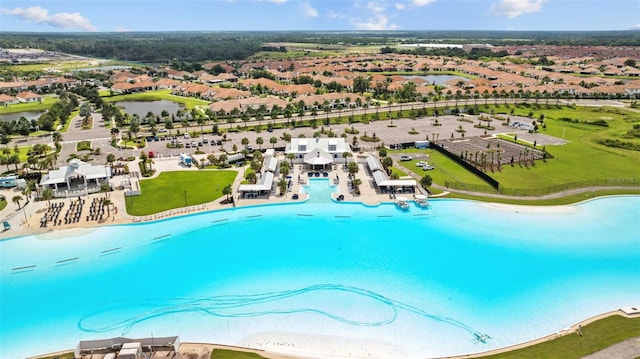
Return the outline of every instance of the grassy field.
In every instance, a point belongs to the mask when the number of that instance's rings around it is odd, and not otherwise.
[[[407,149],[391,151],[395,153],[420,154],[425,154],[430,158],[423,160],[436,167],[432,170],[426,172],[415,164],[421,160],[414,158],[414,160],[405,162],[401,162],[397,165],[407,168],[421,177],[427,174],[431,176],[434,183],[443,185],[447,181],[452,181],[480,185],[486,185],[486,183],[478,177],[471,173],[455,162],[438,152],[430,149],[425,150],[411,148]]]
[[[232,184],[237,174],[236,170],[204,171],[186,171],[164,172],[155,178],[140,181],[142,195],[129,197],[126,199],[127,213],[138,216],[149,215],[176,208],[201,204],[213,201],[223,196],[223,187]]]
[[[0,114],[7,114],[23,112],[34,111],[44,111],[50,108],[57,100],[54,96],[44,96],[42,102],[32,103],[21,103],[4,106],[0,107]]]
[[[166,90],[160,90],[152,91],[130,94],[109,96],[103,97],[104,102],[111,103],[121,101],[145,101],[166,100],[183,104],[189,110],[197,106],[208,106],[211,102],[188,97],[184,97],[172,95],[170,90]]]
[[[535,167],[513,166],[503,166],[502,172],[488,173],[507,188],[539,188],[589,179],[592,180],[616,178],[640,178],[640,152],[601,145],[598,140],[618,138],[632,127],[633,123],[640,123],[640,118],[637,114],[616,109],[579,107],[575,109],[565,107],[558,109],[532,108],[520,107],[514,109],[515,114],[526,115],[534,111],[534,117],[538,118],[540,114],[544,114],[546,127],[540,129],[540,133],[566,139],[568,143],[556,146],[547,146],[546,149],[555,157],[546,161],[537,161]],[[605,127],[592,125],[571,123],[558,120],[562,116],[587,121],[595,121],[605,118],[609,126]],[[494,111],[508,113],[509,109],[499,106]],[[627,140],[636,143],[640,143],[640,138]]]
[[[484,359],[536,359],[540,358],[551,359],[573,359],[581,358],[587,355],[608,347],[614,344],[640,335],[640,318],[631,319],[616,315],[602,319],[582,327],[582,337],[574,333],[560,337],[556,339],[529,347],[500,354],[481,357]]]
[[[265,357],[255,353],[222,349],[213,349],[210,358],[213,359],[264,359]]]

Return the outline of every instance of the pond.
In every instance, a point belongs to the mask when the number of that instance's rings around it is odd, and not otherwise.
[[[452,80],[459,80],[467,82],[471,80],[469,79],[464,77],[452,75],[417,75],[415,76],[407,76],[410,78],[419,78],[425,80],[429,82],[429,84],[441,85]]]
[[[144,118],[149,111],[156,115],[160,115],[162,111],[166,111],[170,114],[175,114],[179,110],[185,107],[181,104],[166,100],[158,100],[156,101],[119,101],[114,104],[118,107],[122,109],[130,115],[137,114],[140,118]]]
[[[19,112],[7,114],[4,114],[0,115],[0,121],[5,122],[11,122],[19,120],[20,118],[24,116],[27,120],[37,119],[45,112],[39,111],[22,111],[24,112]]]

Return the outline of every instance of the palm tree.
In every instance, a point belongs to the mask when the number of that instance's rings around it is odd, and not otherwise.
[[[59,143],[63,141],[63,137],[61,133],[58,131],[54,131],[52,135],[52,141],[55,143]],[[116,128],[115,128],[116,130],[118,129]]]
[[[264,143],[264,139],[261,137],[257,137],[256,140],[256,144],[258,145],[259,149],[261,149],[261,145]]]
[[[22,202],[23,198],[21,195],[17,195],[12,198],[13,203],[17,204],[18,205],[18,209],[21,209],[20,202],[21,200]]]
[[[287,181],[285,178],[281,178],[278,182],[278,184],[277,184],[280,191],[280,194],[283,195],[286,193],[287,185]]]
[[[426,189],[432,185],[432,180],[431,176],[427,175],[424,175],[420,180],[420,184]]]
[[[354,189],[355,194],[360,194],[360,190],[359,187],[362,183],[362,181],[358,178],[354,178],[352,181],[352,182]],[[356,162],[351,162],[354,163]]]
[[[348,171],[349,175],[353,177],[355,174],[359,172],[359,168],[357,162],[353,161],[348,163]]]
[[[109,199],[104,199],[102,202],[102,206],[107,208],[107,217],[111,216],[110,215],[110,206],[113,204],[111,200]]]
[[[54,195],[53,190],[52,190],[48,188],[42,191],[42,199],[48,201],[48,205],[50,206],[50,200],[54,198]]]
[[[229,196],[232,194],[232,188],[230,184],[229,184],[223,188],[223,194],[227,196],[226,197],[227,202],[231,201],[230,200]]]
[[[275,148],[275,143],[276,145],[278,141],[277,137],[271,137],[269,141],[272,145],[273,148]]]

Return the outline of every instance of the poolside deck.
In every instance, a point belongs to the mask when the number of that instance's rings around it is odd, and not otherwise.
[[[116,190],[107,194],[101,193],[91,194],[80,198],[85,202],[79,209],[78,198],[58,199],[51,200],[51,207],[47,201],[31,201],[19,210],[17,205],[10,200],[4,214],[10,213],[6,219],[10,224],[12,229],[0,233],[0,238],[19,236],[69,228],[83,228],[103,225],[150,221],[180,215],[226,208],[234,205],[224,203],[224,196],[211,202],[193,206],[179,208],[147,216],[133,216],[126,213],[125,190]],[[342,164],[336,164],[333,168],[321,171],[319,176],[314,178],[327,178],[338,187],[333,196],[344,195],[343,202],[358,202],[368,205],[375,205],[385,202],[394,202],[387,194],[377,192],[373,178],[368,173],[364,164],[359,164],[359,172],[354,176],[361,180],[360,193],[355,194],[348,180],[348,172]],[[234,193],[234,198],[235,206],[247,206],[274,203],[297,202],[305,201],[309,196],[301,190],[309,178],[309,171],[296,163],[291,172],[291,185],[284,196],[279,194],[276,188],[271,194],[251,198]],[[195,165],[187,169],[174,159],[157,159],[154,165],[156,175],[166,171],[190,170],[199,171]],[[90,204],[97,203],[107,197],[112,203],[107,212],[106,208],[97,215]],[[235,191],[243,179],[245,167],[239,167],[237,176],[232,186]],[[9,199],[20,193],[16,189],[2,189],[0,193]],[[65,221],[64,216],[73,204],[75,209],[72,219]],[[121,183],[122,177],[113,178],[115,189]],[[60,206],[62,207],[54,224],[52,218]],[[46,226],[42,226],[44,216],[48,217]],[[279,160],[284,160],[283,154],[279,154]],[[404,194],[409,198],[413,194]],[[298,198],[294,199],[294,193]]]

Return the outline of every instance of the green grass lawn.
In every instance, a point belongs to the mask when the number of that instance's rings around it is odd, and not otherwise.
[[[108,96],[103,98],[104,102],[111,103],[121,101],[145,101],[166,100],[183,104],[189,110],[197,106],[208,106],[211,102],[189,97],[176,96],[171,94],[171,90],[166,90],[159,90],[143,92],[131,94]]]
[[[265,357],[255,353],[239,351],[230,350],[222,349],[213,349],[210,359],[265,359]]]
[[[49,95],[45,95],[42,102],[22,103],[14,104],[0,107],[0,114],[7,114],[23,112],[34,111],[44,111],[50,108],[58,99]]]
[[[513,166],[503,166],[502,172],[488,173],[506,188],[538,188],[585,180],[604,180],[612,178],[640,178],[640,152],[629,150],[609,147],[599,144],[598,140],[606,138],[613,138],[631,128],[630,116],[610,114],[609,127],[604,127],[582,124],[576,124],[559,121],[548,117],[545,121],[547,127],[539,132],[560,138],[564,137],[569,142],[563,145],[549,146],[545,148],[555,157],[546,161],[536,161],[536,167]],[[590,109],[582,111],[566,109],[562,111],[554,111],[573,118],[592,119],[599,114]],[[630,141],[640,142],[639,138]]]
[[[204,170],[202,171],[186,171],[164,172],[155,178],[140,181],[142,195],[129,197],[126,198],[127,213],[138,216],[149,215],[176,208],[201,204],[213,201],[223,196],[223,187],[232,184],[237,174],[234,170],[220,170],[212,171]]]
[[[542,343],[529,347],[504,353],[481,357],[485,359],[536,359],[540,358],[551,359],[566,359],[581,358],[587,355],[608,347],[614,344],[640,335],[640,318],[629,319],[618,315],[614,315],[597,321],[582,327],[582,336],[572,333],[547,342]]]
[[[7,204],[7,199],[3,199],[5,200],[0,200],[0,211],[1,211],[6,207],[8,203]]]
[[[486,182],[468,171],[463,167],[437,151],[429,149],[425,150],[421,149],[410,148],[406,149],[394,151],[394,153],[421,154],[425,154],[430,157],[426,160],[421,160],[426,162],[435,167],[433,170],[425,171],[415,164],[422,159],[415,159],[411,161],[401,162],[395,165],[404,167],[415,173],[421,177],[427,174],[432,177],[433,183],[444,185],[446,181],[452,181],[480,185],[486,185]]]

